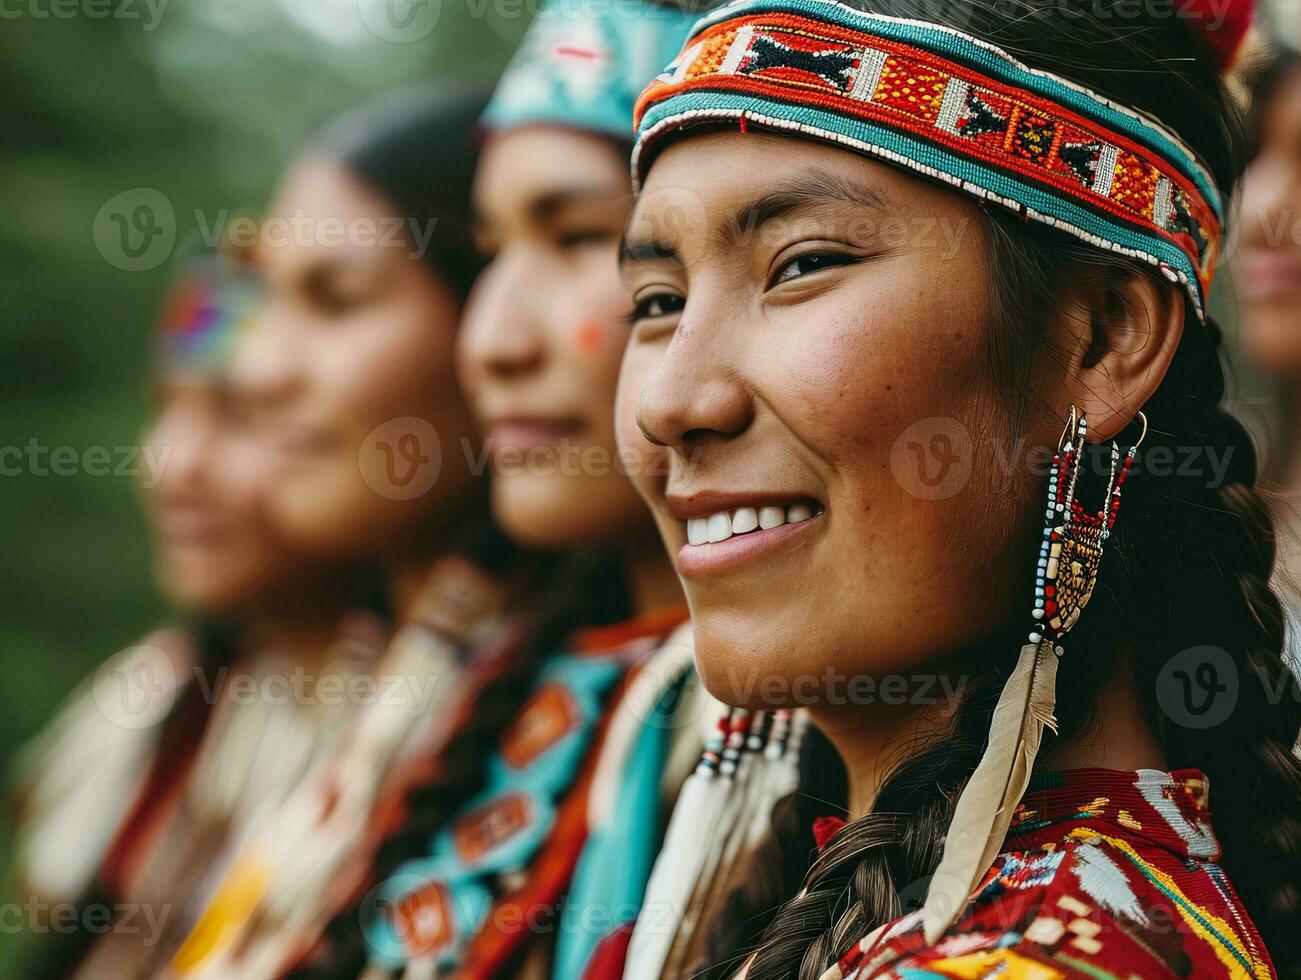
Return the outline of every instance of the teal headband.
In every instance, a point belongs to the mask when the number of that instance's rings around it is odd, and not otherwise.
[[[630,142],[634,103],[642,88],[679,49],[695,17],[675,7],[636,0],[553,0],[537,17],[504,74],[484,114],[483,122],[491,131],[531,124],[556,124],[609,136]]]
[[[640,97],[636,110],[638,133],[633,155],[634,181],[639,184],[652,159],[654,145],[696,123],[734,123],[825,142],[920,173],[1115,253],[1139,259],[1159,268],[1169,281],[1183,284],[1201,316],[1222,242],[1223,206],[1215,182],[1192,150],[1159,122],[1056,75],[1032,69],[986,41],[940,25],[862,12],[832,0],[738,0],[707,15],[694,26],[683,51]]]

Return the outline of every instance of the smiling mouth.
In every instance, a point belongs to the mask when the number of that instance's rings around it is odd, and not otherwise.
[[[774,504],[758,507],[745,507],[717,512],[706,518],[689,519],[686,523],[688,546],[697,546],[725,541],[735,536],[776,529],[788,524],[797,524],[811,519],[822,512],[821,505],[811,502],[799,502],[786,506]]]
[[[688,541],[677,554],[678,569],[683,576],[691,577],[726,570],[748,561],[815,528],[826,510],[818,501],[796,501],[787,505],[773,504],[721,510],[706,517],[688,519],[685,524]]]

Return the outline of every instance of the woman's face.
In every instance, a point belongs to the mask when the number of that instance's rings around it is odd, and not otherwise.
[[[258,501],[268,481],[267,456],[232,426],[225,391],[214,383],[196,379],[167,381],[158,387],[158,411],[145,439],[152,458],[161,461],[156,481],[142,488],[154,539],[156,576],[163,593],[180,607],[213,616],[239,613],[293,586],[301,570],[288,552],[275,540],[260,511]]]
[[[255,258],[265,279],[266,300],[254,327],[240,340],[232,373],[239,403],[254,429],[269,445],[278,465],[266,504],[277,528],[298,547],[322,558],[391,561],[436,540],[443,520],[473,492],[471,422],[454,380],[452,348],[459,313],[457,299],[403,236],[388,235],[395,208],[330,159],[313,158],[293,167],[268,214]]]
[[[636,308],[616,410],[621,444],[663,446],[668,476],[636,478],[683,578],[695,625],[697,659],[709,690],[728,703],[769,707],[833,697],[837,678],[902,671],[988,635],[1028,601],[1009,549],[1031,560],[1029,490],[1015,461],[1000,456],[1008,429],[988,367],[986,237],[975,207],[958,196],[884,165],[820,144],[762,133],[717,133],[680,141],[657,159],[629,226],[622,268]]]
[[[1285,79],[1262,115],[1260,153],[1247,172],[1241,197],[1242,249],[1236,267],[1237,290],[1242,309],[1242,339],[1251,358],[1265,373],[1291,380],[1301,379],[1301,68],[1296,68]]]
[[[496,136],[485,148],[476,179],[474,199],[482,246],[492,259],[471,296],[458,350],[460,377],[485,436],[493,467],[492,502],[495,519],[509,534],[526,545],[551,547],[623,537],[646,526],[645,510],[626,477],[615,443],[612,409],[620,361],[628,335],[628,301],[618,271],[618,245],[632,201],[625,159],[608,140],[554,127],[526,127]]]

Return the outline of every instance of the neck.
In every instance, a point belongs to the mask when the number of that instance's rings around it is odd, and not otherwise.
[[[281,597],[263,609],[249,613],[241,629],[241,646],[262,656],[272,656],[291,663],[308,667],[321,665],[330,659],[340,638],[344,618],[362,606],[352,601],[357,597],[348,590],[339,591],[323,588]]]
[[[810,718],[833,745],[845,766],[848,782],[848,820],[856,819],[870,812],[883,785],[899,765],[934,740],[943,737],[951,722],[951,706],[945,704],[888,706],[879,704],[866,710],[860,705],[828,711],[811,711]]]
[[[438,555],[430,555],[420,559],[414,559],[400,564],[389,572],[389,592],[392,604],[394,624],[401,624],[408,621],[429,576],[432,564]]]
[[[472,555],[490,532],[491,522],[486,497],[479,495],[455,508],[436,524],[428,524],[414,532],[407,548],[394,554],[387,564],[387,580],[394,621],[399,625],[408,619],[437,559],[452,552]]]
[[[681,584],[676,572],[668,558],[658,534],[651,529],[649,533],[634,540],[629,549],[626,565],[634,613],[638,615],[654,614],[682,604],[684,600]]]
[[[1147,718],[1137,682],[1132,651],[1127,648],[1120,652],[1114,669],[1104,682],[1095,702],[1092,723],[1076,737],[1065,743],[1046,742],[1047,750],[1042,757],[1042,768],[1057,770],[1081,768],[1102,768],[1118,770],[1133,770],[1143,768],[1165,769],[1168,764],[1164,751]]]
[[[1284,386],[1279,400],[1282,410],[1283,428],[1274,468],[1279,483],[1285,492],[1301,487],[1301,420],[1301,381]]]
[[[936,679],[926,704],[854,706],[812,712],[812,719],[835,747],[846,768],[849,795],[848,804],[849,819],[856,819],[871,811],[885,783],[903,763],[949,733],[969,675],[947,668],[919,671],[917,675]],[[1094,702],[1093,723],[1071,741],[1059,744],[1049,732],[1037,768],[1060,770],[1091,767],[1121,770],[1168,767],[1165,754],[1148,721],[1137,684],[1132,653],[1124,649]],[[875,688],[885,700],[884,677]]]

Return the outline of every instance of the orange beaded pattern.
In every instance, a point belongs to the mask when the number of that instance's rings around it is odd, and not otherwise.
[[[1157,264],[1172,281],[1184,282],[1199,312],[1203,310],[1222,233],[1217,189],[1190,151],[1156,123],[1058,78],[1033,71],[984,42],[932,25],[865,14],[827,0],[746,0],[699,21],[683,52],[642,94],[635,109],[639,136],[634,152],[634,176],[640,180],[650,143],[695,122],[726,119],[828,141],[919,171],[1113,251]],[[1011,76],[1048,80],[1036,86],[1011,83]],[[1065,102],[1046,95],[1069,87]],[[1006,69],[988,69],[1005,59]]]

